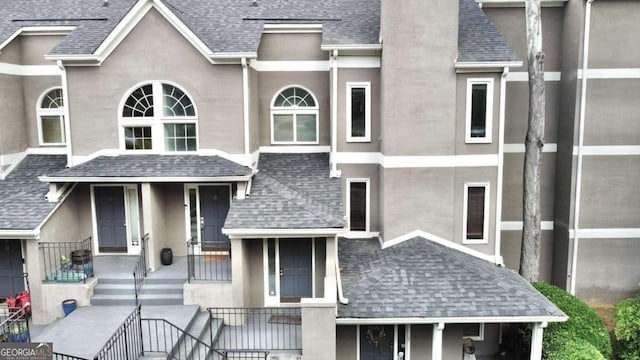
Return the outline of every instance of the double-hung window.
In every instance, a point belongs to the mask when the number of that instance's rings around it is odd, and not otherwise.
[[[487,78],[482,79],[468,79],[467,83],[466,102],[466,122],[465,139],[467,143],[491,143],[493,107],[493,79]]]
[[[44,146],[53,145],[65,145],[64,114],[64,102],[62,88],[53,88],[45,92],[41,97],[38,103],[38,107],[37,111],[38,117],[39,143]]]
[[[371,86],[369,82],[348,82],[346,85],[346,104],[347,142],[367,142],[371,141]]]
[[[347,187],[348,191],[347,204],[349,219],[349,227],[350,231],[359,231],[368,232],[370,227],[370,193],[369,184],[370,182],[368,178],[351,178],[347,180]]]
[[[464,186],[464,217],[463,240],[463,244],[488,243],[489,205],[489,183],[471,183]]]
[[[271,144],[318,144],[318,104],[315,98],[311,92],[298,86],[291,86],[279,92],[273,99],[271,109]]]
[[[136,88],[127,96],[122,106],[120,124],[122,129],[121,136],[121,148],[127,151],[180,152],[197,150],[197,116],[195,106],[190,97],[181,89],[174,85],[158,82],[153,82]]]

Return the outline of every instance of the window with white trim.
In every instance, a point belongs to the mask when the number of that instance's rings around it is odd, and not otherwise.
[[[347,212],[349,216],[349,227],[350,231],[362,231],[367,232],[369,231],[370,213],[370,189],[369,185],[370,181],[368,178],[349,178],[347,181],[347,189],[348,193],[347,202]]]
[[[484,323],[469,323],[463,325],[463,340],[468,338],[475,341],[484,341]]]
[[[137,87],[128,94],[122,106],[120,122],[121,130],[121,149],[128,151],[181,152],[197,150],[197,113],[192,99],[181,89],[174,85],[156,81]]]
[[[280,91],[273,99],[271,109],[271,144],[318,144],[318,104],[312,93],[305,89],[299,86],[290,86]]]
[[[371,86],[369,82],[347,82],[346,87],[346,106],[347,142],[367,142],[371,141]]]
[[[40,145],[65,145],[64,112],[64,102],[62,89],[58,87],[48,90],[42,95],[38,103],[37,116],[38,114],[38,125],[39,141]]]
[[[488,243],[489,207],[489,183],[471,183],[464,186],[464,217],[463,240],[463,244]]]
[[[467,143],[491,143],[493,107],[493,79],[487,78],[482,79],[467,79],[466,106],[466,130],[465,139]]]

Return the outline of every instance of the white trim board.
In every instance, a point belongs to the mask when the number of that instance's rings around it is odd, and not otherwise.
[[[314,61],[310,60],[306,61],[264,61],[253,59],[251,59],[249,65],[255,70],[261,72],[284,72],[307,71],[329,71],[329,61],[322,60],[318,61]]]
[[[510,72],[507,74],[506,81],[509,82],[528,82],[528,72]],[[548,72],[548,71],[544,73],[544,80],[548,82],[556,82],[561,80],[561,72]]]
[[[112,183],[116,184],[141,183],[156,183],[160,182],[179,183],[204,182],[218,183],[225,182],[245,182],[251,179],[252,175],[245,176],[212,177],[191,177],[187,176],[181,177],[69,177],[41,176],[37,178],[43,182],[71,182],[94,183]]]
[[[480,316],[478,317],[410,317],[376,318],[336,318],[336,325],[343,325],[373,324],[382,325],[405,324],[437,324],[441,323],[456,324],[481,323],[523,323],[546,322],[563,322],[569,319],[567,316],[492,316]]]
[[[0,74],[12,75],[17,76],[60,76],[62,72],[56,65],[19,65],[8,63],[0,62]]]
[[[3,42],[0,45],[0,51],[4,48],[19,35],[66,35],[71,31],[75,29],[75,26],[68,25],[54,26],[49,25],[47,26],[31,26],[23,27],[17,30]]]
[[[522,231],[523,229],[523,221],[502,221],[501,224],[501,230],[504,231]],[[541,230],[546,231],[553,230],[554,228],[554,222],[552,221],[541,221]]]
[[[524,7],[525,0],[476,0],[480,7]],[[541,7],[563,7],[568,0],[541,0]]]
[[[629,239],[633,238],[636,239],[640,239],[640,228],[588,228],[586,229],[582,228],[577,231],[578,238],[583,239]],[[569,238],[575,239],[576,231],[572,229],[569,232]]]
[[[525,144],[515,143],[511,143],[513,144],[504,144],[504,153],[524,153],[525,151]],[[543,146],[543,153],[556,153],[557,151],[557,144],[555,143],[545,143]]]
[[[595,68],[591,68],[586,70],[587,75],[587,79],[640,79],[640,68],[601,68],[599,69]],[[583,69],[578,69],[577,75],[578,79],[583,79]]]
[[[329,153],[331,148],[327,145],[323,145],[307,146],[301,145],[299,146],[260,146],[259,153]]]
[[[378,152],[339,152],[335,154],[335,161],[339,164],[378,164],[386,168],[441,168],[464,167],[492,167],[498,165],[498,154],[474,155],[458,155],[426,156],[386,156]]]
[[[619,145],[599,146],[593,145],[591,146],[582,146],[580,151],[580,155],[585,156],[604,156],[627,155],[640,155],[640,145]],[[573,155],[577,156],[579,151],[578,146],[573,146]]]
[[[269,229],[265,228],[261,229],[259,228],[253,229],[249,228],[245,229],[230,229],[222,228],[222,233],[230,237],[231,239],[236,238],[260,238],[275,237],[284,238],[288,237],[311,236],[319,237],[324,236],[341,236],[342,233],[346,232],[346,229],[342,228],[310,229]]]

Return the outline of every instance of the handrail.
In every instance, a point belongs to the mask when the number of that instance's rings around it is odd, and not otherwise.
[[[90,360],[85,358],[84,358],[66,354],[61,353],[53,352],[53,359],[56,360]]]
[[[111,359],[138,359],[143,353],[143,343],[141,323],[141,307],[139,304],[130,315],[128,315],[121,325],[107,341],[103,347],[94,358],[94,360]]]
[[[167,355],[174,359],[211,359],[210,354],[217,354],[221,359],[226,358],[224,354],[214,349],[209,345],[188,333],[176,325],[165,319],[153,318],[144,318],[142,321],[142,331],[148,332],[143,344],[144,353],[162,353]],[[204,352],[198,350],[203,348]],[[155,336],[151,335],[155,332]]]
[[[41,260],[43,264],[44,275],[43,280],[48,281],[73,282],[81,282],[86,283],[88,277],[94,277],[92,245],[92,238],[88,237],[81,241],[71,242],[39,242],[38,244],[42,254]]]
[[[133,273],[134,282],[135,304],[138,305],[138,297],[142,287],[144,280],[147,275],[147,268],[146,249],[147,243],[149,239],[149,235],[148,233],[143,236],[141,243],[141,251],[135,266]]]
[[[19,308],[10,308],[2,309],[2,318],[7,317],[0,322],[0,342],[31,342],[28,317],[26,309],[30,306],[30,304]]]
[[[188,280],[189,283],[193,280],[218,281],[232,281],[231,253],[231,248],[229,242],[198,242],[196,238],[192,238],[187,243]]]

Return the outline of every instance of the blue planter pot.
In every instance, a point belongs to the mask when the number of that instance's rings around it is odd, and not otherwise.
[[[77,303],[75,299],[67,299],[62,302],[62,306],[65,316],[69,315],[72,312],[77,308]]]

